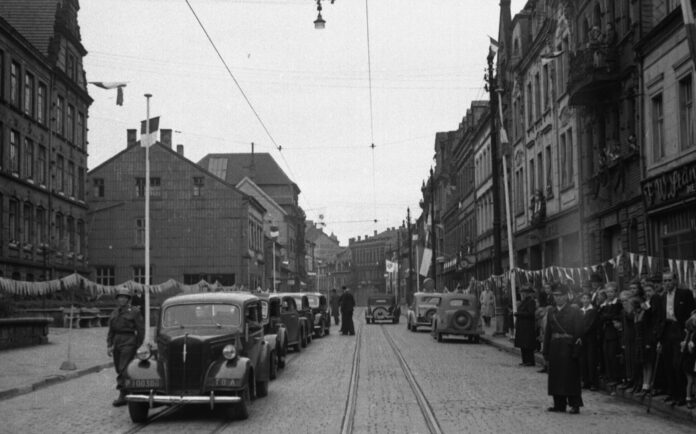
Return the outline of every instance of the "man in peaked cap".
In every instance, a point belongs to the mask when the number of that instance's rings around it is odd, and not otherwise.
[[[548,411],[555,412],[565,412],[569,405],[571,414],[579,414],[579,408],[583,405],[581,393],[580,349],[582,331],[582,314],[576,306],[571,306],[568,300],[568,290],[563,284],[553,290],[552,294],[556,306],[549,309],[545,336],[544,355],[548,363],[548,395],[553,396],[554,404]]]
[[[117,387],[120,396],[112,403],[113,407],[126,405],[123,374],[129,363],[135,356],[137,349],[144,341],[144,321],[140,309],[129,304],[132,298],[130,290],[124,286],[119,286],[116,291],[117,308],[113,311],[109,320],[109,328],[107,338],[107,354],[113,358],[115,369],[117,373]]]

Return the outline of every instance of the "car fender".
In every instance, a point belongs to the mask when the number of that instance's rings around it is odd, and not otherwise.
[[[271,349],[270,345],[263,344],[261,348],[255,369],[256,381],[270,381],[270,361]]]
[[[124,378],[126,385],[126,389],[141,388],[136,386],[131,386],[130,383],[133,380],[156,380],[160,383],[158,387],[164,387],[163,380],[165,377],[164,372],[160,372],[158,368],[158,364],[156,360],[151,359],[144,361],[138,359],[134,359],[128,365],[124,374]]]
[[[265,335],[264,336],[264,340],[266,344],[269,348],[269,351],[273,351],[273,350],[277,351],[278,343],[278,339],[279,339],[277,334],[267,334]]]
[[[209,367],[205,376],[205,383],[206,387],[235,387],[239,388],[246,383],[248,376],[252,369],[252,364],[250,359],[246,357],[238,357],[233,360],[220,359],[213,362]]]
[[[276,350],[279,356],[286,356],[287,345],[288,341],[287,329],[283,326],[277,328],[276,335],[277,338],[276,343]]]

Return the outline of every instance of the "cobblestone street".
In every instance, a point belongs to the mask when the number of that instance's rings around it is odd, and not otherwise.
[[[442,433],[476,432],[480,433],[533,432],[537,433],[616,432],[644,433],[665,432],[693,432],[693,425],[667,419],[655,414],[648,414],[644,407],[624,402],[600,393],[584,393],[585,406],[579,415],[546,413],[545,408],[551,403],[546,394],[545,377],[533,368],[520,368],[516,357],[485,344],[471,344],[455,340],[437,343],[426,330],[414,333],[406,330],[405,324],[367,325],[362,319],[360,309],[356,314],[357,337],[339,336],[335,326],[329,336],[316,340],[300,353],[290,353],[288,367],[271,383],[268,397],[254,400],[247,421],[227,421],[219,410],[211,411],[203,406],[181,408],[174,411],[164,408],[153,410],[148,424],[139,425],[131,423],[126,407],[112,408],[111,401],[115,396],[113,371],[109,369],[63,382],[3,401],[0,407],[1,433],[64,433],[129,432],[160,433],[177,432],[318,433],[418,433],[437,432],[429,428],[425,418],[430,410]],[[409,381],[390,340],[394,343],[415,383]],[[357,381],[354,409],[351,404],[352,378]],[[420,403],[413,388],[422,392],[426,405]],[[355,358],[356,338],[360,339],[359,354]],[[353,375],[353,361],[359,366]],[[156,416],[163,410],[167,415]]]

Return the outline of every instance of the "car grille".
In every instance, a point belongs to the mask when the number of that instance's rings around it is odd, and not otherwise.
[[[170,392],[177,391],[200,391],[202,383],[202,378],[208,365],[209,353],[207,346],[203,344],[200,340],[189,336],[188,338],[180,337],[170,343],[168,354],[168,384]],[[186,340],[186,360],[184,364],[183,355],[184,343]]]

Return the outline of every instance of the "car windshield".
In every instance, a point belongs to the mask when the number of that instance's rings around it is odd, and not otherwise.
[[[453,299],[449,301],[449,305],[453,307],[457,307],[468,306],[470,305],[470,303],[468,299]]]
[[[385,304],[389,304],[389,300],[385,298],[373,298],[375,299],[370,299],[369,302],[371,304],[380,304],[384,305]]]
[[[302,301],[302,297],[300,296],[294,296],[295,301],[297,306],[297,308],[301,310],[303,306]]]
[[[311,308],[318,308],[320,305],[320,301],[318,296],[307,296],[308,298],[309,304]]]
[[[237,305],[217,303],[200,303],[198,304],[188,304],[174,305],[167,307],[163,314],[162,325],[164,328],[198,326],[237,326],[241,324],[240,308]]]
[[[421,304],[427,304],[438,305],[440,301],[440,297],[426,296],[421,299]]]

